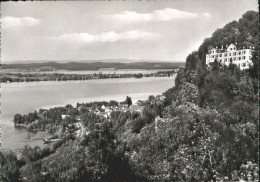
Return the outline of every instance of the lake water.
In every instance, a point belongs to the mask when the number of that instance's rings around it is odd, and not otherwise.
[[[2,135],[1,137],[2,149],[7,149],[5,148],[14,149],[21,148],[27,144],[34,146],[43,144],[42,138],[47,134],[42,133],[41,136],[29,133],[24,129],[15,129],[12,121],[14,116],[16,113],[25,114],[41,108],[49,108],[57,106],[63,106],[67,104],[71,104],[76,105],[77,102],[104,101],[114,100],[121,101],[125,100],[126,96],[130,96],[135,103],[138,100],[147,98],[150,95],[157,95],[174,86],[175,76],[171,77],[166,77],[160,78],[158,77],[137,79],[133,78],[111,79],[96,80],[76,81],[46,82],[13,83],[1,83],[1,125],[2,129],[1,131]]]

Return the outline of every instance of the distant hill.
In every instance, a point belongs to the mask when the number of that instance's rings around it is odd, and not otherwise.
[[[185,62],[185,60],[157,60],[139,59],[132,59],[120,58],[118,59],[96,59],[78,60],[42,60],[14,60],[9,64],[21,64],[38,63],[45,63],[49,62],[64,63],[74,62],[81,63],[93,63],[97,62],[112,63],[135,63],[139,62],[156,63],[162,62],[166,63],[181,62]]]
[[[44,67],[51,67],[55,69],[74,70],[96,70],[104,68],[125,69],[175,69],[180,67],[184,67],[185,63],[183,62],[134,62],[128,63],[108,62],[92,62],[88,63],[76,62],[61,63],[53,62],[45,62],[41,63],[36,63],[16,64],[2,64],[2,69],[32,69]]]

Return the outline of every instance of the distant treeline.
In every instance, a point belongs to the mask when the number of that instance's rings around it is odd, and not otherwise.
[[[38,63],[18,64],[2,64],[2,69],[37,69],[43,67],[51,67],[56,70],[60,69],[69,70],[95,70],[107,68],[120,69],[175,69],[180,67],[184,67],[185,63],[183,62],[152,62],[154,63],[148,62],[142,62],[122,63],[117,63],[107,62],[109,63],[101,62],[84,63],[74,62],[64,63],[50,62],[47,62],[43,63]]]
[[[44,73],[6,73],[1,75],[0,80],[2,82],[23,82],[44,81],[58,81],[79,80],[85,80],[98,79],[119,78],[132,78],[153,77],[169,77],[171,76],[176,72],[173,70],[169,71],[161,71],[154,73],[144,74],[140,73],[136,73],[130,74],[132,73],[124,74],[104,74],[100,73],[100,74],[96,73],[92,74],[66,74],[50,73],[52,74]]]

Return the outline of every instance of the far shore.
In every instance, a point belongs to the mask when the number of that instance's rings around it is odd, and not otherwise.
[[[120,72],[109,72],[107,73],[99,72],[79,74],[80,73],[67,73],[45,72],[2,72],[0,80],[2,83],[25,82],[32,82],[53,81],[81,81],[88,80],[111,79],[134,78],[138,79],[152,77],[169,77],[173,76],[176,72],[177,71],[173,69],[171,70],[158,70],[155,72],[131,72],[133,71],[118,73]]]

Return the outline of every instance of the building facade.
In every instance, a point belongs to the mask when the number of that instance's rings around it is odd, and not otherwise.
[[[222,65],[226,65],[228,66],[232,61],[232,63],[237,65],[241,70],[247,69],[253,64],[252,59],[252,54],[253,50],[250,48],[237,49],[237,48],[234,44],[230,44],[227,48],[228,49],[223,49],[223,46],[221,49],[215,48],[210,49],[208,54],[206,54],[206,63],[209,67],[211,63],[214,63],[215,59],[221,63]]]

